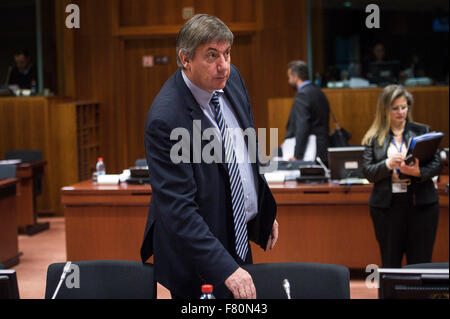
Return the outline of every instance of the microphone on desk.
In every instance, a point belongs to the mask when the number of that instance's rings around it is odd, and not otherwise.
[[[61,274],[60,280],[56,289],[53,295],[52,299],[55,299],[60,289],[61,285],[64,280],[66,276],[69,272],[70,271],[71,263],[69,260],[65,265],[63,271],[62,276]]]
[[[284,289],[287,296],[287,299],[291,299],[290,290],[290,285],[288,280],[286,279],[285,278],[282,282],[282,285]]]
[[[329,174],[327,166],[326,166],[320,158],[321,157],[316,157],[316,160],[319,164],[324,170],[326,176],[330,175]]]

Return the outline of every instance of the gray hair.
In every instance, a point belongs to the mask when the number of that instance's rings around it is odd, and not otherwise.
[[[179,55],[180,49],[183,54],[192,59],[194,56],[196,48],[201,45],[213,41],[221,41],[228,42],[232,45],[234,37],[232,33],[225,23],[216,17],[205,14],[197,14],[185,23],[178,33],[176,41],[176,47],[177,65],[182,68],[182,64]]]
[[[308,65],[306,62],[299,60],[295,60],[297,61],[291,61],[288,65],[288,69],[290,69],[293,74],[297,74],[298,77],[303,81],[309,80],[309,70]]]

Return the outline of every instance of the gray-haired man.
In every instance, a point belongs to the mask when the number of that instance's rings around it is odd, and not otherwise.
[[[251,276],[240,266],[252,262],[249,239],[266,249],[272,249],[278,237],[278,225],[275,219],[276,205],[267,183],[260,174],[257,163],[236,163],[235,154],[241,151],[235,146],[243,144],[237,142],[242,136],[236,136],[236,140],[230,139],[226,132],[228,128],[254,128],[253,116],[246,88],[238,70],[230,63],[233,35],[226,25],[216,17],[205,15],[196,15],[183,26],[177,37],[177,62],[180,67],[165,84],[154,101],[147,115],[145,138],[146,153],[152,190],[152,196],[141,254],[143,262],[153,254],[156,280],[169,289],[175,298],[199,298],[201,284],[213,284],[216,298],[256,298],[256,292]],[[192,138],[190,142],[190,162],[173,163],[169,153],[178,140],[170,140],[171,132],[175,129],[184,128],[193,136],[194,127],[200,120],[201,132],[213,128],[223,140],[223,151],[233,160],[222,163],[192,162],[194,148]],[[202,141],[202,147],[210,141]],[[244,148],[251,147],[244,142]]]

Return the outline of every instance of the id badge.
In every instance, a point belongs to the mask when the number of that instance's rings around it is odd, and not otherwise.
[[[392,193],[405,193],[407,192],[407,188],[408,184],[406,183],[392,183]]]

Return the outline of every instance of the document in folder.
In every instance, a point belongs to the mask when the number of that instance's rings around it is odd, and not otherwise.
[[[312,134],[308,136],[308,138],[307,145],[305,151],[303,159],[299,159],[297,160],[309,161],[314,162],[316,159],[316,135]],[[296,141],[295,137],[291,138],[288,138],[283,142],[281,146],[282,152],[282,160],[287,161],[289,161],[294,155],[296,143]]]
[[[409,165],[413,160],[413,158],[418,158],[420,162],[431,160],[435,154],[444,135],[442,132],[433,132],[414,137],[411,139],[408,151],[408,155],[405,161]]]

